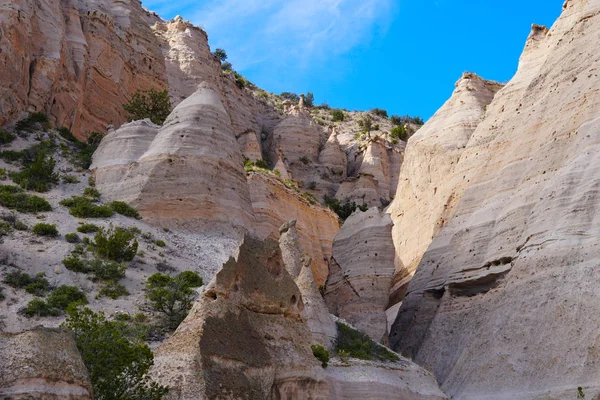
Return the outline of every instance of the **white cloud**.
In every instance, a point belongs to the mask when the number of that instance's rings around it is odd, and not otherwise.
[[[205,28],[211,39],[212,44],[228,50],[235,67],[241,70],[258,63],[268,63],[283,67],[302,68],[313,62],[325,61],[332,56],[343,54],[360,44],[368,43],[374,34],[381,29],[385,30],[391,19],[394,0],[212,0],[196,9],[190,10],[193,14],[185,18]]]

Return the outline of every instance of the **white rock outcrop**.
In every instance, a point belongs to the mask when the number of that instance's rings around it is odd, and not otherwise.
[[[454,166],[448,168],[452,211],[423,255],[391,332],[390,340],[393,347],[431,369],[447,394],[457,399],[512,399],[575,398],[580,385],[588,398],[600,395],[600,373],[597,350],[599,317],[597,311],[598,252],[597,205],[599,201],[598,178],[600,171],[600,112],[598,66],[600,23],[600,0],[565,1],[563,13],[551,30],[534,26],[514,78],[497,94],[488,106],[483,120],[472,133]],[[393,218],[398,219],[403,210],[397,208]],[[430,187],[428,199],[432,199],[434,187]],[[420,258],[416,253],[408,259]]]

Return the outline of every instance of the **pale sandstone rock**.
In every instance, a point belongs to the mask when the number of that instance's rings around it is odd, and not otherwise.
[[[154,366],[151,371],[151,377],[161,383],[170,386],[169,399],[211,399],[215,398],[244,399],[294,398],[290,397],[280,397],[275,393],[299,392],[303,398],[325,399],[328,387],[323,370],[311,351],[311,334],[301,317],[303,306],[301,293],[284,267],[277,243],[271,240],[263,242],[246,236],[237,260],[230,259],[207,287],[185,320],[173,335],[156,350]]]
[[[255,219],[253,231],[258,237],[263,238],[271,237],[277,239],[280,225],[293,219],[297,220],[297,226],[300,244],[304,252],[312,258],[311,267],[318,285],[323,285],[328,275],[328,262],[330,257],[333,240],[339,228],[337,216],[330,210],[317,204],[312,204],[307,200],[303,198],[295,191],[286,187],[281,180],[276,177],[260,173],[251,173],[247,176]]]
[[[401,300],[423,254],[435,236],[451,217],[456,204],[453,179],[449,179],[473,132],[484,117],[487,105],[492,101],[496,92],[500,89],[500,85],[494,82],[486,81],[473,74],[465,74],[457,83],[453,95],[444,105],[409,141],[401,171],[396,197],[388,211],[394,221],[393,235],[397,253],[395,279],[391,297],[393,303]]]
[[[598,272],[596,206],[598,199],[597,189],[600,114],[597,37],[600,33],[600,0],[566,2],[563,14],[550,31],[534,26],[516,75],[487,108],[486,117],[474,131],[451,174],[457,203],[453,215],[433,241],[421,260],[392,331],[391,341],[394,346],[434,372],[443,389],[455,399],[521,399],[574,398],[580,385],[590,399],[600,393],[596,302]]]
[[[123,125],[117,130],[111,130],[103,139],[93,156],[93,160],[90,170],[94,171],[96,184],[102,191],[111,194],[120,194],[116,197],[124,197],[120,193],[127,193],[131,188],[129,180],[125,179],[128,175],[130,168],[134,168],[138,160],[148,149],[155,138],[160,127],[148,120],[136,121]]]
[[[388,296],[394,271],[393,262],[395,253],[391,235],[392,223],[390,216],[381,212],[376,208],[372,208],[365,212],[357,211],[347,219],[334,240],[332,260],[330,264],[330,273],[327,283],[325,297],[326,303],[333,314],[348,321],[358,329],[366,333],[377,342],[387,342],[388,331],[385,310],[388,304]]]
[[[327,379],[330,385],[330,399],[343,400],[436,400],[447,399],[446,395],[439,389],[432,374],[406,359],[402,358],[398,362],[379,362],[350,359],[348,365],[335,359],[327,368]]]
[[[88,374],[73,337],[69,331],[39,327],[31,330],[16,334],[0,332],[0,395],[4,399],[18,400],[32,399],[57,400],[62,399],[85,400],[93,400],[92,389]]]
[[[232,232],[236,229],[253,226],[253,217],[241,153],[232,130],[228,116],[216,89],[210,83],[203,83],[194,94],[178,105],[162,126],[147,150],[129,169],[121,184],[123,190],[111,191],[111,183],[101,180],[97,186],[107,197],[128,201],[136,206],[145,219],[161,226],[183,226],[196,230]],[[108,153],[101,152],[94,159],[94,166],[106,165],[111,163]],[[96,174],[102,175],[101,168],[97,168]]]
[[[337,335],[337,328],[329,312],[317,285],[310,267],[310,258],[305,257],[300,246],[296,226],[296,221],[292,220],[281,227],[280,232],[279,245],[285,267],[295,281],[302,295],[304,306],[302,316],[306,322],[313,338],[313,343],[322,345],[329,350],[333,349]]]
[[[244,157],[250,161],[255,162],[263,159],[261,146],[259,141],[255,132],[251,130],[249,130],[237,136],[237,140],[240,148]]]
[[[276,243],[269,239],[263,242],[246,236],[237,260],[230,259],[207,287],[190,313],[174,334],[155,350],[155,362],[149,374],[154,380],[170,387],[168,399],[212,399],[219,398],[236,399],[305,400],[426,399],[431,400],[446,399],[431,374],[403,358],[396,362],[370,362],[351,359],[347,364],[333,358],[328,369],[323,369],[309,348],[313,342],[310,331],[302,317],[305,299],[291,277],[286,271]]]

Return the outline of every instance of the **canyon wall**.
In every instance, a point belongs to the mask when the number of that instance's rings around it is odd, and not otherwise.
[[[419,240],[425,243],[404,257],[409,267],[421,259],[390,335],[391,346],[433,371],[445,392],[456,399],[531,399],[576,397],[579,385],[591,399],[600,393],[600,373],[597,349],[600,318],[595,311],[599,274],[597,248],[597,217],[600,140],[600,90],[599,69],[600,1],[596,0],[565,1],[563,13],[551,30],[535,25],[528,40],[515,77],[497,93],[485,112],[485,117],[472,132],[465,130],[461,143],[467,147],[448,158],[441,170],[448,171],[449,186],[437,186],[447,200],[437,205]],[[406,208],[395,206],[391,216],[397,220],[403,215],[414,215],[409,201]],[[429,188],[430,195],[417,198],[427,206],[436,204],[435,186]],[[439,149],[447,147],[440,123]],[[406,165],[418,162],[418,157],[407,155]],[[402,233],[395,232],[396,245]],[[450,212],[440,212],[447,204]],[[483,105],[474,101],[475,109]]]

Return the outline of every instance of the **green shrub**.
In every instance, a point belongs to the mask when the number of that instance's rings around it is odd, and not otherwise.
[[[74,216],[80,218],[108,218],[114,215],[114,212],[110,206],[93,204],[93,203],[89,198],[78,196],[75,196],[61,201],[60,204],[69,208],[69,213]]]
[[[24,314],[28,317],[32,317],[37,316],[41,317],[52,316],[58,316],[60,313],[60,311],[49,306],[46,301],[41,299],[37,298],[30,301],[27,305],[26,309],[24,310]]]
[[[293,102],[298,103],[300,98],[296,93],[290,92],[282,92],[280,95],[280,97],[287,100],[291,100]]]
[[[95,313],[86,307],[82,309],[71,307],[67,310],[68,316],[66,320],[61,326],[71,330],[74,334],[77,345],[92,382],[95,400],[133,400],[137,399],[152,400],[160,400],[168,392],[168,388],[151,382],[147,374],[153,363],[153,354],[147,344],[143,343],[144,337],[132,335],[125,322],[121,321],[107,321],[103,313]]]
[[[59,232],[54,224],[42,223],[38,223],[33,227],[32,232],[39,236],[55,237],[59,237]]]
[[[0,287],[0,301],[2,301],[6,298],[5,297],[3,293],[3,289],[4,288]]]
[[[101,257],[118,262],[129,261],[133,260],[137,252],[138,244],[134,234],[125,229],[119,227],[108,231],[102,230],[98,231],[95,236],[95,252]]]
[[[63,175],[62,178],[62,182],[66,184],[75,184],[80,182],[77,176],[73,175]]]
[[[0,168],[0,181],[3,181],[8,179],[8,174],[6,169],[4,168]]]
[[[103,137],[102,133],[94,132],[88,136],[86,143],[80,142],[76,142],[76,152],[72,160],[71,160],[73,164],[84,169],[89,169],[92,162],[92,157],[99,144]],[[95,186],[89,182],[94,179],[91,176],[88,181],[90,184],[90,186]]]
[[[338,329],[338,335],[336,345],[336,352],[344,351],[347,356],[359,359],[366,360],[393,361],[398,361],[400,357],[383,346],[376,343],[365,334],[346,325],[340,322],[336,322]]]
[[[51,205],[44,199],[40,197],[26,194],[19,187],[7,185],[0,185],[0,204],[9,209],[13,209],[19,212],[28,213],[35,213],[45,211],[51,211],[52,209]]]
[[[306,156],[303,156],[299,158],[299,161],[306,165],[310,163],[310,159]]]
[[[4,221],[0,221],[0,237],[9,235],[13,230],[13,225],[8,222]]]
[[[117,281],[125,277],[125,272],[127,268],[124,264],[118,262],[106,260],[95,259],[87,263],[89,271],[93,274],[93,279],[96,281]]]
[[[47,300],[47,304],[52,308],[62,311],[66,310],[69,305],[75,303],[87,304],[88,301],[85,295],[80,289],[75,286],[70,286],[62,285],[55,290],[51,293]]]
[[[79,243],[81,240],[78,234],[76,233],[69,233],[64,235],[67,242],[72,243]]]
[[[4,145],[8,144],[12,142],[16,139],[16,136],[9,133],[5,131],[0,129],[0,145]]]
[[[336,110],[331,110],[332,121],[335,122],[339,122],[344,121],[345,117],[345,116],[344,112],[338,109],[334,109]]]
[[[76,253],[67,257],[62,260],[63,265],[69,270],[74,272],[87,273],[91,271],[86,260],[80,259],[77,253]]]
[[[154,243],[156,246],[161,247],[166,247],[166,243],[162,240],[155,240]]]
[[[364,212],[368,210],[368,205],[364,204],[362,205],[358,205],[353,201],[347,199],[343,202],[336,198],[325,195],[324,198],[325,205],[335,212],[339,217],[344,222],[357,208]]]
[[[15,126],[15,130],[19,132],[25,131],[30,132],[36,129],[48,130],[50,128],[50,124],[48,118],[46,114],[42,112],[36,112],[30,114],[24,119],[17,122]]]
[[[307,107],[313,107],[314,103],[314,95],[312,92],[308,92],[304,97],[304,105]]]
[[[221,62],[225,62],[226,61],[228,57],[226,52],[224,49],[218,48],[213,52],[213,55],[217,57]]]
[[[88,187],[84,189],[83,193],[84,197],[86,197],[95,202],[100,200],[101,196],[101,193],[96,189],[92,187]]]
[[[48,156],[45,150],[39,153],[34,161],[26,166],[21,171],[11,174],[12,180],[24,189],[40,192],[45,192],[49,191],[52,185],[58,183],[58,175],[54,172],[55,162],[52,156]]]
[[[67,140],[67,141],[76,143],[79,141],[78,140],[71,131],[67,128],[63,126],[63,127],[58,128],[57,130],[60,136]]]
[[[386,110],[377,108],[374,108],[370,111],[374,114],[381,117],[386,118],[388,117],[388,114]]]
[[[267,162],[261,159],[255,162],[254,165],[259,168],[268,169],[270,168]]]
[[[95,187],[96,181],[95,183],[95,178],[94,176],[90,176],[88,179],[88,185],[91,187]]]
[[[128,296],[130,293],[126,290],[125,286],[121,284],[114,281],[109,281],[102,285],[99,292],[100,296],[104,297],[108,297],[114,300],[122,296]]]
[[[329,353],[323,346],[319,345],[312,345],[311,347],[313,355],[320,361],[323,368],[327,368],[330,357],[329,358]]]
[[[408,139],[408,135],[406,130],[404,126],[400,125],[394,127],[391,131],[390,136],[391,138],[400,140],[405,141]]]
[[[89,223],[85,223],[85,224],[80,225],[77,227],[77,231],[81,233],[93,233],[98,232],[101,228],[98,226],[94,224]]]
[[[121,201],[114,201],[109,204],[112,209],[117,213],[121,215],[138,219],[139,219],[143,218],[141,216],[136,209],[130,206],[126,203]]]
[[[3,282],[14,288],[22,289],[31,294],[38,296],[42,296],[50,289],[50,285],[44,273],[39,273],[35,276],[30,276],[29,274],[19,271],[15,271],[6,275]]]
[[[418,117],[412,117],[408,115],[404,116],[392,115],[390,118],[391,122],[395,125],[413,124],[418,125],[423,125],[424,123],[423,119],[417,116]]]
[[[168,90],[158,91],[154,89],[150,89],[149,91],[137,91],[132,97],[127,104],[123,106],[128,115],[129,121],[142,120],[148,118],[154,123],[158,125],[162,125],[172,111],[172,107],[169,96]]]
[[[150,308],[160,315],[164,327],[169,330],[174,330],[185,318],[193,303],[195,291],[192,288],[201,286],[203,283],[202,279],[197,273],[190,271],[185,271],[174,277],[159,273],[154,274],[147,279],[146,286],[146,295]]]

